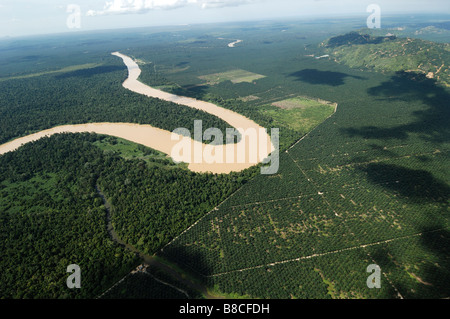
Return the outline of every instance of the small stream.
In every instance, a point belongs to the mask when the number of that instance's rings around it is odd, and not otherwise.
[[[153,256],[148,255],[143,253],[131,245],[126,243],[119,237],[114,229],[112,222],[112,218],[111,214],[112,210],[111,204],[107,200],[104,194],[96,184],[96,190],[102,199],[107,212],[106,219],[107,225],[107,229],[108,233],[112,240],[119,244],[121,246],[136,254],[143,260],[143,265],[154,266],[165,272],[169,274],[179,281],[191,288],[202,293],[207,299],[214,299],[219,298],[209,294],[206,287],[200,284],[194,282],[188,279],[185,275],[180,273],[169,265],[160,261]]]

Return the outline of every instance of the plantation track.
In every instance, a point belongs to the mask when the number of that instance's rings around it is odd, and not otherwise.
[[[206,277],[216,277],[238,272],[242,272],[266,267],[279,265],[294,262],[325,256],[344,252],[353,250],[362,249],[373,246],[389,243],[394,241],[399,240],[420,236],[424,234],[436,232],[448,229],[448,227],[444,227],[446,228],[437,229],[425,232],[404,236],[399,237],[377,242],[359,245],[357,246],[332,251],[305,256],[293,259],[286,260],[265,264],[231,271],[205,276]]]

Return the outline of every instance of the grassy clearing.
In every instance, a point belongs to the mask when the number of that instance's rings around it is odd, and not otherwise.
[[[100,141],[94,142],[94,146],[95,145],[104,151],[117,153],[120,156],[128,160],[137,159],[144,160],[148,165],[153,166],[160,166],[187,167],[186,163],[175,164],[170,157],[165,154],[142,145],[131,142],[127,140],[110,136],[105,137]]]
[[[255,101],[260,99],[259,97],[254,95],[249,95],[251,96],[248,96],[240,98],[240,100],[246,102]]]
[[[269,106],[263,107],[260,112],[271,117],[273,120],[275,125],[286,127],[304,134],[310,131],[326,119],[335,112],[336,106],[335,104],[327,104],[314,100],[303,98],[295,98],[274,103]]]
[[[245,82],[250,83],[259,79],[265,78],[265,76],[240,69],[228,71],[227,72],[217,73],[201,76],[199,78],[206,81],[208,85],[215,85],[226,81],[230,81],[234,84],[241,83]]]
[[[278,107],[282,109],[294,109],[299,108],[304,109],[306,108],[324,105],[336,106],[336,104],[332,102],[322,100],[318,99],[312,99],[304,97],[297,97],[289,99],[288,99],[272,103],[272,105]]]

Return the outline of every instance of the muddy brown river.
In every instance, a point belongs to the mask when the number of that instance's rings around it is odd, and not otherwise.
[[[203,144],[181,134],[177,134],[148,125],[144,125],[129,123],[92,123],[72,125],[61,125],[16,139],[0,146],[0,155],[15,150],[24,144],[49,136],[60,133],[76,133],[89,132],[114,136],[138,143],[162,152],[172,157],[175,161],[189,163],[188,168],[192,171],[200,173],[227,173],[241,171],[263,161],[275,148],[266,130],[251,120],[237,113],[211,103],[187,97],[179,96],[152,88],[138,80],[141,71],[137,63],[131,58],[118,52],[114,52],[113,55],[122,59],[128,69],[128,77],[123,83],[123,87],[136,93],[201,110],[218,117],[228,123],[231,128],[235,128],[243,137],[237,144],[213,145]]]

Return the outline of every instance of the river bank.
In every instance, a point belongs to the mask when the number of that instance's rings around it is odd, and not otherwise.
[[[172,157],[174,161],[189,163],[188,167],[191,171],[201,173],[223,173],[238,172],[260,163],[270,155],[275,149],[270,137],[264,129],[253,121],[237,113],[208,102],[202,101],[187,97],[179,96],[149,87],[138,80],[141,70],[135,61],[129,57],[118,52],[111,53],[122,59],[128,69],[128,77],[123,83],[123,87],[136,93],[201,110],[220,118],[239,131],[243,136],[246,132],[255,131],[258,135],[256,140],[250,140],[243,138],[237,144],[217,145],[208,145],[195,141],[191,138],[154,127],[150,125],[142,125],[130,123],[92,123],[72,125],[62,125],[19,138],[0,146],[0,155],[12,151],[27,143],[39,140],[44,137],[60,133],[75,133],[90,132],[118,137],[146,146],[164,153]],[[175,154],[173,150],[177,148],[184,150]]]

